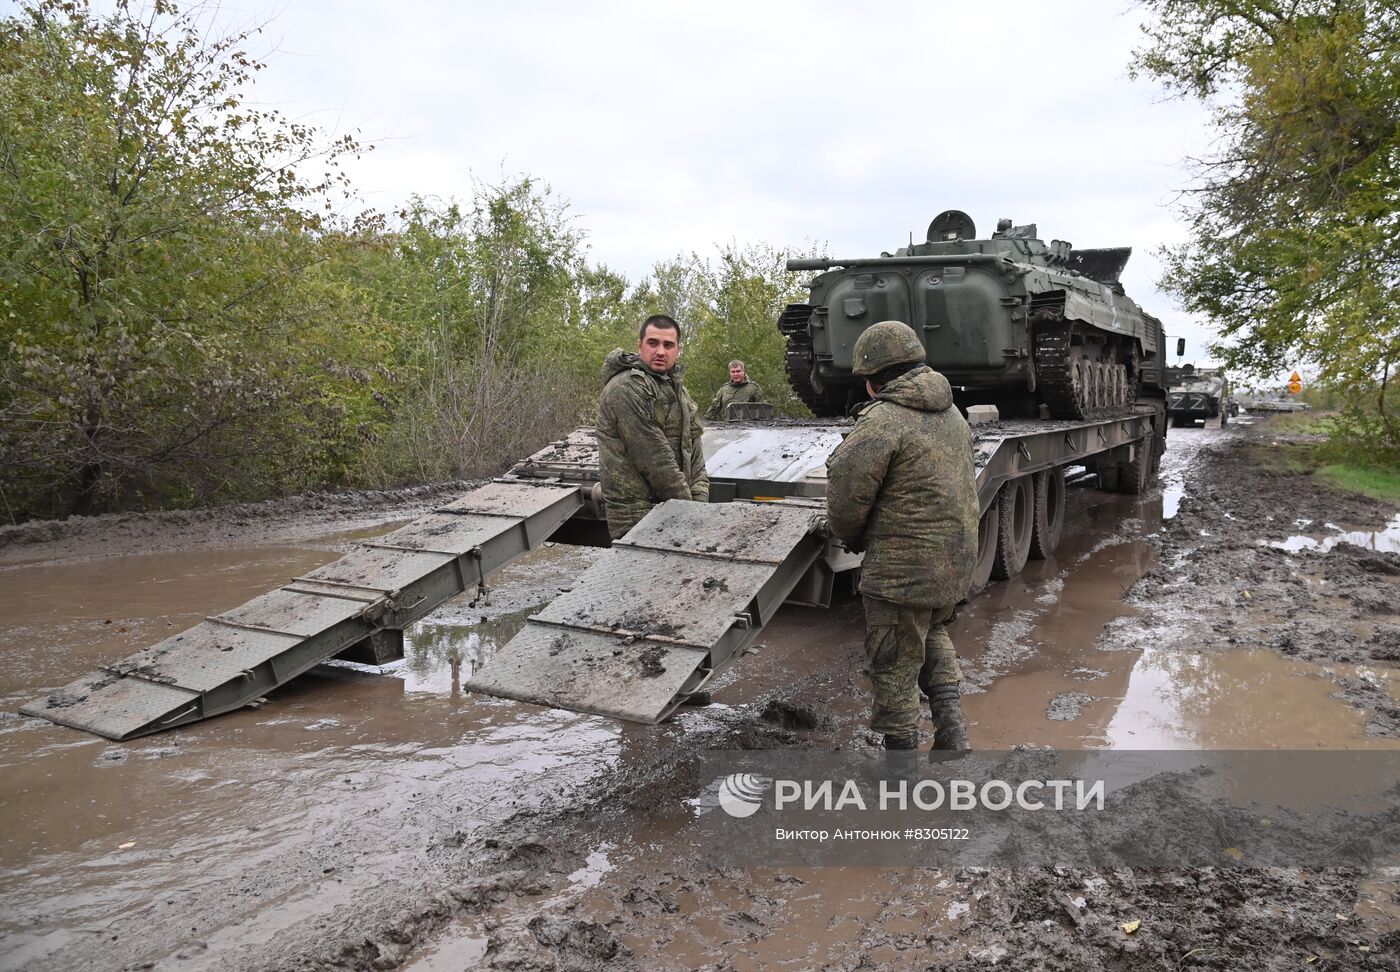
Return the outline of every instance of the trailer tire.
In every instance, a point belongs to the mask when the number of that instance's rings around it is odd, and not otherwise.
[[[1134,451],[1135,455],[1131,461],[1117,464],[1117,492],[1132,495],[1141,495],[1149,489],[1153,476],[1153,454],[1156,448],[1155,441],[1150,438],[1139,442]]]
[[[1028,560],[1034,528],[1034,492],[1031,476],[1021,476],[1004,484],[1000,492],[999,534],[992,569],[992,578],[999,580],[1006,580],[1020,573]]]
[[[990,581],[999,537],[1000,511],[999,499],[993,501],[990,507],[980,518],[978,532],[978,549],[969,587],[968,597],[975,595],[985,588]]]
[[[1052,556],[1063,534],[1065,518],[1065,488],[1063,467],[1055,467],[1034,474],[1034,509],[1032,538],[1029,557],[1036,560],[1045,560]]]
[[[1096,467],[1098,489],[1107,492],[1117,492],[1119,484],[1119,465],[1115,463],[1102,463]]]

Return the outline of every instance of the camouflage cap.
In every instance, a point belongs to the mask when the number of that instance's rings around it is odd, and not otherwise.
[[[854,346],[852,372],[859,376],[869,376],[899,364],[921,363],[925,360],[926,352],[914,330],[903,322],[890,320],[875,324],[861,334]]]

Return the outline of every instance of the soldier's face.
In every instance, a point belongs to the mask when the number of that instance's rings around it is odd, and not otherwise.
[[[743,383],[746,379],[745,369],[742,366],[738,367],[730,367],[729,372],[732,383],[737,384]]]
[[[675,365],[679,352],[678,331],[667,328],[661,328],[651,325],[646,328],[638,346],[639,355],[647,368],[655,374],[664,374],[670,371]]]

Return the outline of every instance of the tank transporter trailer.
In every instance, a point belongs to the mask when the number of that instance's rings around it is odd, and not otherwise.
[[[785,602],[828,606],[838,576],[859,567],[860,559],[824,531],[825,461],[852,426],[850,420],[776,421],[717,424],[703,436],[711,487],[710,503],[673,500],[661,504],[580,576],[574,586],[540,611],[466,683],[469,689],[525,702],[656,724],[736,661]],[[381,665],[403,657],[404,631],[455,595],[485,592],[492,572],[547,541],[608,545],[593,430],[581,428],[517,464],[507,473],[383,537],[358,543],[340,559],[119,661],[114,661],[23,706],[20,712],[120,741],[173,728],[248,706],[305,671],[334,658]],[[973,446],[982,514],[975,588],[1018,573],[1030,557],[1050,557],[1064,528],[1066,467],[1083,466],[1097,474],[1100,489],[1136,494],[1148,489],[1164,443],[1162,403],[1147,401],[1116,417],[1082,421],[1012,420],[975,425]]]
[[[864,383],[850,372],[851,350],[863,329],[888,318],[910,322],[971,422],[981,517],[978,560],[970,597],[991,581],[1019,574],[1029,558],[1051,557],[1064,530],[1066,469],[1086,467],[1104,491],[1137,494],[1148,490],[1164,452],[1167,419],[1164,336],[1159,322],[1127,297],[1118,279],[1131,249],[1080,250],[1003,219],[989,238],[979,240],[969,216],[952,209],[933,219],[924,242],[873,258],[789,261],[789,270],[814,271],[808,303],[789,305],[776,324],[787,339],[787,377],[817,420],[725,421],[705,430],[703,446],[711,485],[709,503],[674,500],[660,504],[580,576],[574,587],[543,608],[466,683],[469,689],[524,702],[657,724],[739,659],[784,602],[829,606],[837,577],[858,568],[861,561],[825,531],[825,461],[852,426],[845,409],[864,396]],[[380,665],[403,657],[404,631],[452,597],[486,590],[490,573],[547,541],[609,546],[593,431],[585,427],[525,459],[504,475],[394,532],[359,544],[338,560],[120,661],[115,661],[23,706],[20,712],[120,741],[241,709],[318,664],[337,658]]]

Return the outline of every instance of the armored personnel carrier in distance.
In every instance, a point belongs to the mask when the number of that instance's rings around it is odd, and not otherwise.
[[[817,416],[838,416],[866,397],[863,380],[851,373],[852,351],[859,334],[878,321],[893,319],[908,322],[923,339],[929,363],[950,379],[959,405],[993,404],[1004,417],[1081,420],[1111,417],[1146,399],[1164,404],[1165,343],[1161,323],[1126,295],[1119,279],[1132,248],[1076,249],[1064,241],[1042,242],[1035,224],[1016,226],[1004,218],[990,238],[979,239],[970,216],[952,209],[933,219],[923,242],[872,258],[789,260],[788,270],[817,271],[806,303],[788,305],[777,324],[787,339],[786,370],[792,388]]]
[[[1229,381],[1222,369],[1198,369],[1188,364],[1166,369],[1168,385],[1168,414],[1173,427],[1189,426],[1198,421],[1218,418],[1222,426],[1228,422],[1233,406]]]

